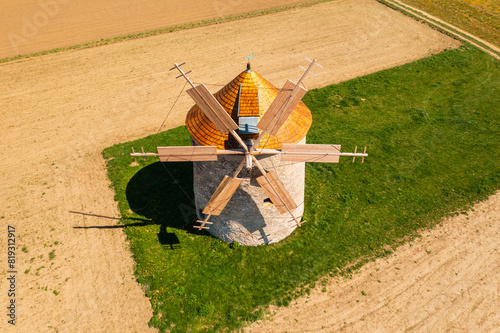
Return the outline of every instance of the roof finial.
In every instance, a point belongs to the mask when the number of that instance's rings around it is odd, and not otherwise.
[[[246,57],[247,63],[247,70],[245,71],[249,72],[253,71],[251,69],[250,60],[248,59],[253,58],[254,51],[253,53],[252,51],[252,54]]]

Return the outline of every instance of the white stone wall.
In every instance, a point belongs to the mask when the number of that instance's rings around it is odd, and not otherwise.
[[[219,216],[212,216],[209,220],[213,225],[207,225],[211,234],[229,243],[236,241],[241,244],[255,246],[278,242],[291,234],[296,227],[296,223],[288,213],[282,214],[271,204],[265,202],[267,196],[256,180],[262,173],[255,167],[250,171],[242,170],[238,177],[244,179],[232,198]],[[244,155],[224,156],[219,155],[218,161],[208,162],[193,162],[194,170],[194,190],[198,219],[204,219],[202,211],[226,174],[232,177]],[[267,171],[274,170],[298,206],[293,212],[294,216],[300,219],[304,211],[304,191],[305,163],[281,162],[278,155],[256,157]],[[197,141],[193,140],[193,145],[197,145]],[[300,143],[306,143],[304,138]]]

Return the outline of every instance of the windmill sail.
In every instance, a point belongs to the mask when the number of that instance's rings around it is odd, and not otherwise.
[[[158,151],[158,156],[161,162],[167,162],[190,161],[217,161],[217,146],[174,146],[172,147],[157,147]]]
[[[193,88],[187,90],[187,92],[200,108],[203,112],[222,134],[238,129],[239,127],[220,104],[210,92],[205,85],[201,84]]]
[[[222,213],[238,188],[242,185],[242,190],[252,196],[252,191],[247,191],[249,186],[255,186],[249,181],[242,182],[243,178],[236,178],[246,164],[247,171],[257,166],[262,175],[256,179],[263,191],[272,202],[280,214],[289,214],[299,227],[303,211],[303,204],[299,205],[293,200],[303,200],[300,194],[303,189],[295,172],[291,173],[286,172],[280,173],[284,183],[278,177],[276,171],[266,171],[255,155],[280,155],[284,166],[295,168],[290,162],[320,162],[337,163],[340,156],[365,157],[366,153],[340,153],[340,145],[319,145],[287,144],[287,142],[297,142],[307,134],[312,121],[310,111],[301,101],[307,91],[301,84],[305,76],[310,73],[311,67],[318,65],[315,60],[306,59],[311,63],[297,83],[288,80],[280,91],[251,70],[250,66],[214,96],[203,84],[195,85],[181,68],[182,64],[174,66],[192,87],[186,91],[197,105],[190,110],[186,119],[186,125],[194,140],[202,146],[191,147],[158,147],[158,155],[162,161],[216,161],[218,155],[239,155],[241,162],[232,176],[225,175],[227,171],[225,168],[215,177],[211,174],[195,173],[195,187],[203,199],[211,197],[202,212],[198,211],[200,225],[194,227],[200,229],[209,229],[213,235],[225,234],[221,229],[207,227],[218,221],[233,223],[227,216],[232,216],[230,212]],[[254,212],[253,205],[263,216],[269,213],[259,198],[259,202],[252,202],[252,208],[243,201],[238,202],[238,208],[248,212]],[[283,238],[282,223],[266,216],[266,232],[279,230],[279,239]],[[232,144],[226,145],[228,134],[237,140],[239,147]],[[230,235],[231,239],[247,241],[245,237],[238,235]],[[234,120],[226,110],[238,111],[237,116]],[[257,114],[249,113],[245,107],[257,110]],[[260,142],[266,135],[268,137],[262,147]],[[210,223],[210,217],[222,215]],[[218,185],[219,175],[225,177]],[[254,238],[247,244],[255,244]],[[236,160],[239,156],[235,156],[230,160]],[[221,163],[225,163],[225,159],[221,158]],[[217,186],[216,193],[211,192]],[[229,145],[232,149],[224,149]]]
[[[231,198],[243,179],[241,178],[233,178],[226,175],[211,198],[209,202],[203,211],[203,214],[214,215],[219,215],[225,207]]]
[[[271,171],[257,178],[258,182],[280,213],[284,214],[293,210],[297,208],[297,205],[294,201],[274,171]]]
[[[282,144],[281,157],[281,161],[302,162],[310,162],[333,163],[337,163],[339,162],[341,146],[340,145],[318,144],[286,144]]]
[[[257,126],[260,130],[271,135],[276,136],[279,130],[299,103],[307,91],[307,89],[296,85],[292,80],[288,80],[283,87],[260,121]]]

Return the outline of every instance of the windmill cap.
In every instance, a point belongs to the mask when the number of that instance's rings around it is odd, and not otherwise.
[[[257,117],[260,119],[265,113],[280,91],[277,88],[250,68],[248,63],[247,70],[242,72],[214,95],[217,100],[235,121],[239,125],[240,117]],[[281,143],[297,143],[305,137],[312,123],[312,118],[311,113],[305,104],[301,101],[292,112],[279,131],[276,136],[265,135],[261,140],[261,144],[270,149],[281,149]],[[186,127],[194,139],[200,144],[206,146],[217,146],[218,149],[225,149],[225,144],[228,139],[228,133],[222,134],[203,113],[198,105],[194,105],[189,111],[186,117]]]

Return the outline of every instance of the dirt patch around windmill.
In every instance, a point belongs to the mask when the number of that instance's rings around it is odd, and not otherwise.
[[[297,65],[304,65],[304,56],[317,58],[324,68],[316,79],[308,78],[305,83],[308,88],[319,87],[406,63],[457,46],[458,42],[375,1],[365,0],[345,0],[263,16],[98,47],[31,58],[0,65],[0,79],[6,83],[0,94],[2,121],[0,125],[2,182],[0,186],[3,225],[15,226],[18,246],[17,259],[17,297],[18,321],[15,329],[2,320],[0,331],[38,332],[45,331],[86,332],[146,332],[152,314],[149,301],[133,276],[134,262],[121,227],[116,225],[118,213],[101,154],[103,149],[114,144],[139,138],[156,132],[185,84],[167,70],[175,62],[186,61],[194,81],[223,85],[244,70],[246,56],[254,52],[253,69],[279,87],[288,79],[302,75]],[[163,129],[181,125],[192,102],[186,94],[181,94]],[[459,249],[450,244],[445,248],[451,259]],[[440,297],[439,288],[429,288],[435,297]],[[2,278],[1,290],[7,290],[6,279]],[[2,275],[6,274],[6,265],[1,265]],[[215,92],[219,86],[208,86]],[[402,296],[393,294],[394,299]]]

